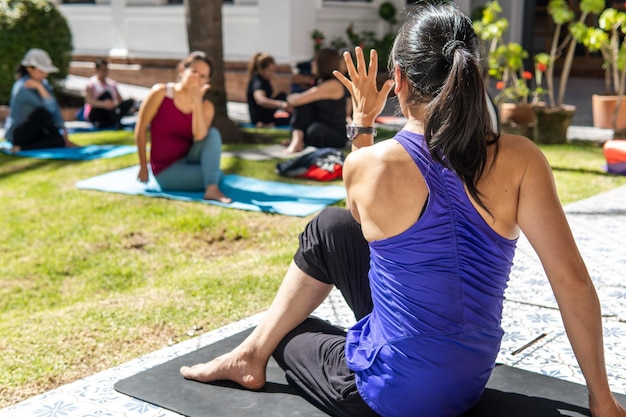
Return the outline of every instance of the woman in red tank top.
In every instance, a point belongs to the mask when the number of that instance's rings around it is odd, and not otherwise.
[[[219,190],[219,184],[223,175],[220,169],[221,147],[222,141],[219,131],[211,125],[215,112],[213,104],[203,97],[210,87],[209,83],[212,67],[211,61],[201,52],[193,52],[179,64],[179,81],[175,83],[155,84],[141,106],[135,130],[135,137],[138,149],[140,167],[138,179],[143,182],[147,182],[149,178],[148,163],[146,148],[147,140],[147,130],[151,129],[150,165],[154,176],[162,189],[182,191],[204,191],[204,199],[229,203],[233,201]]]

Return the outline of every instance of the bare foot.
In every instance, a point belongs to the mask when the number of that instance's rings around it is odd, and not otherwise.
[[[304,150],[304,146],[298,146],[290,145],[284,152],[288,154],[293,154],[298,153]]]
[[[252,353],[241,348],[236,349],[216,358],[209,362],[197,364],[191,367],[186,366],[180,367],[180,372],[186,379],[190,379],[202,382],[208,382],[220,380],[229,380],[237,383],[248,389],[260,389],[266,384],[266,377],[265,370],[267,365],[267,361],[261,362],[255,361]]]
[[[219,189],[216,184],[210,184],[206,189],[203,198],[206,200],[215,200],[227,204],[231,203],[232,199],[224,195]]]
[[[16,145],[13,145],[13,146],[10,151],[12,152],[10,153],[17,153],[21,151],[21,147]]]
[[[286,148],[285,153],[291,154],[300,152],[305,149],[304,132],[301,130],[296,129],[292,131],[292,137],[287,149]]]

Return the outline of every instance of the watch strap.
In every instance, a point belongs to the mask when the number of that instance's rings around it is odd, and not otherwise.
[[[370,134],[376,137],[377,133],[377,131],[375,127],[368,127],[352,125],[348,125],[346,130],[347,136],[349,140],[354,140],[358,135],[363,134]]]

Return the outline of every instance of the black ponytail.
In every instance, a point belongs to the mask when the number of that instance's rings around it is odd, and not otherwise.
[[[392,53],[393,64],[398,65],[402,77],[406,78],[411,89],[407,105],[421,105],[425,110],[425,140],[434,159],[453,170],[465,184],[470,194],[483,208],[488,209],[481,200],[476,185],[487,165],[487,147],[493,144],[497,147],[498,135],[492,130],[480,65],[478,60],[480,44],[469,19],[454,4],[422,4],[410,15],[398,34]]]

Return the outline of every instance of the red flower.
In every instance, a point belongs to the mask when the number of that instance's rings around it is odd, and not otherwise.
[[[537,63],[537,69],[541,72],[545,72],[547,68],[547,66],[545,64],[541,63]]]
[[[524,71],[522,74],[523,79],[528,80],[532,79],[532,73],[528,71]]]
[[[496,84],[496,89],[501,90],[505,87],[505,83],[502,81],[498,81]]]

